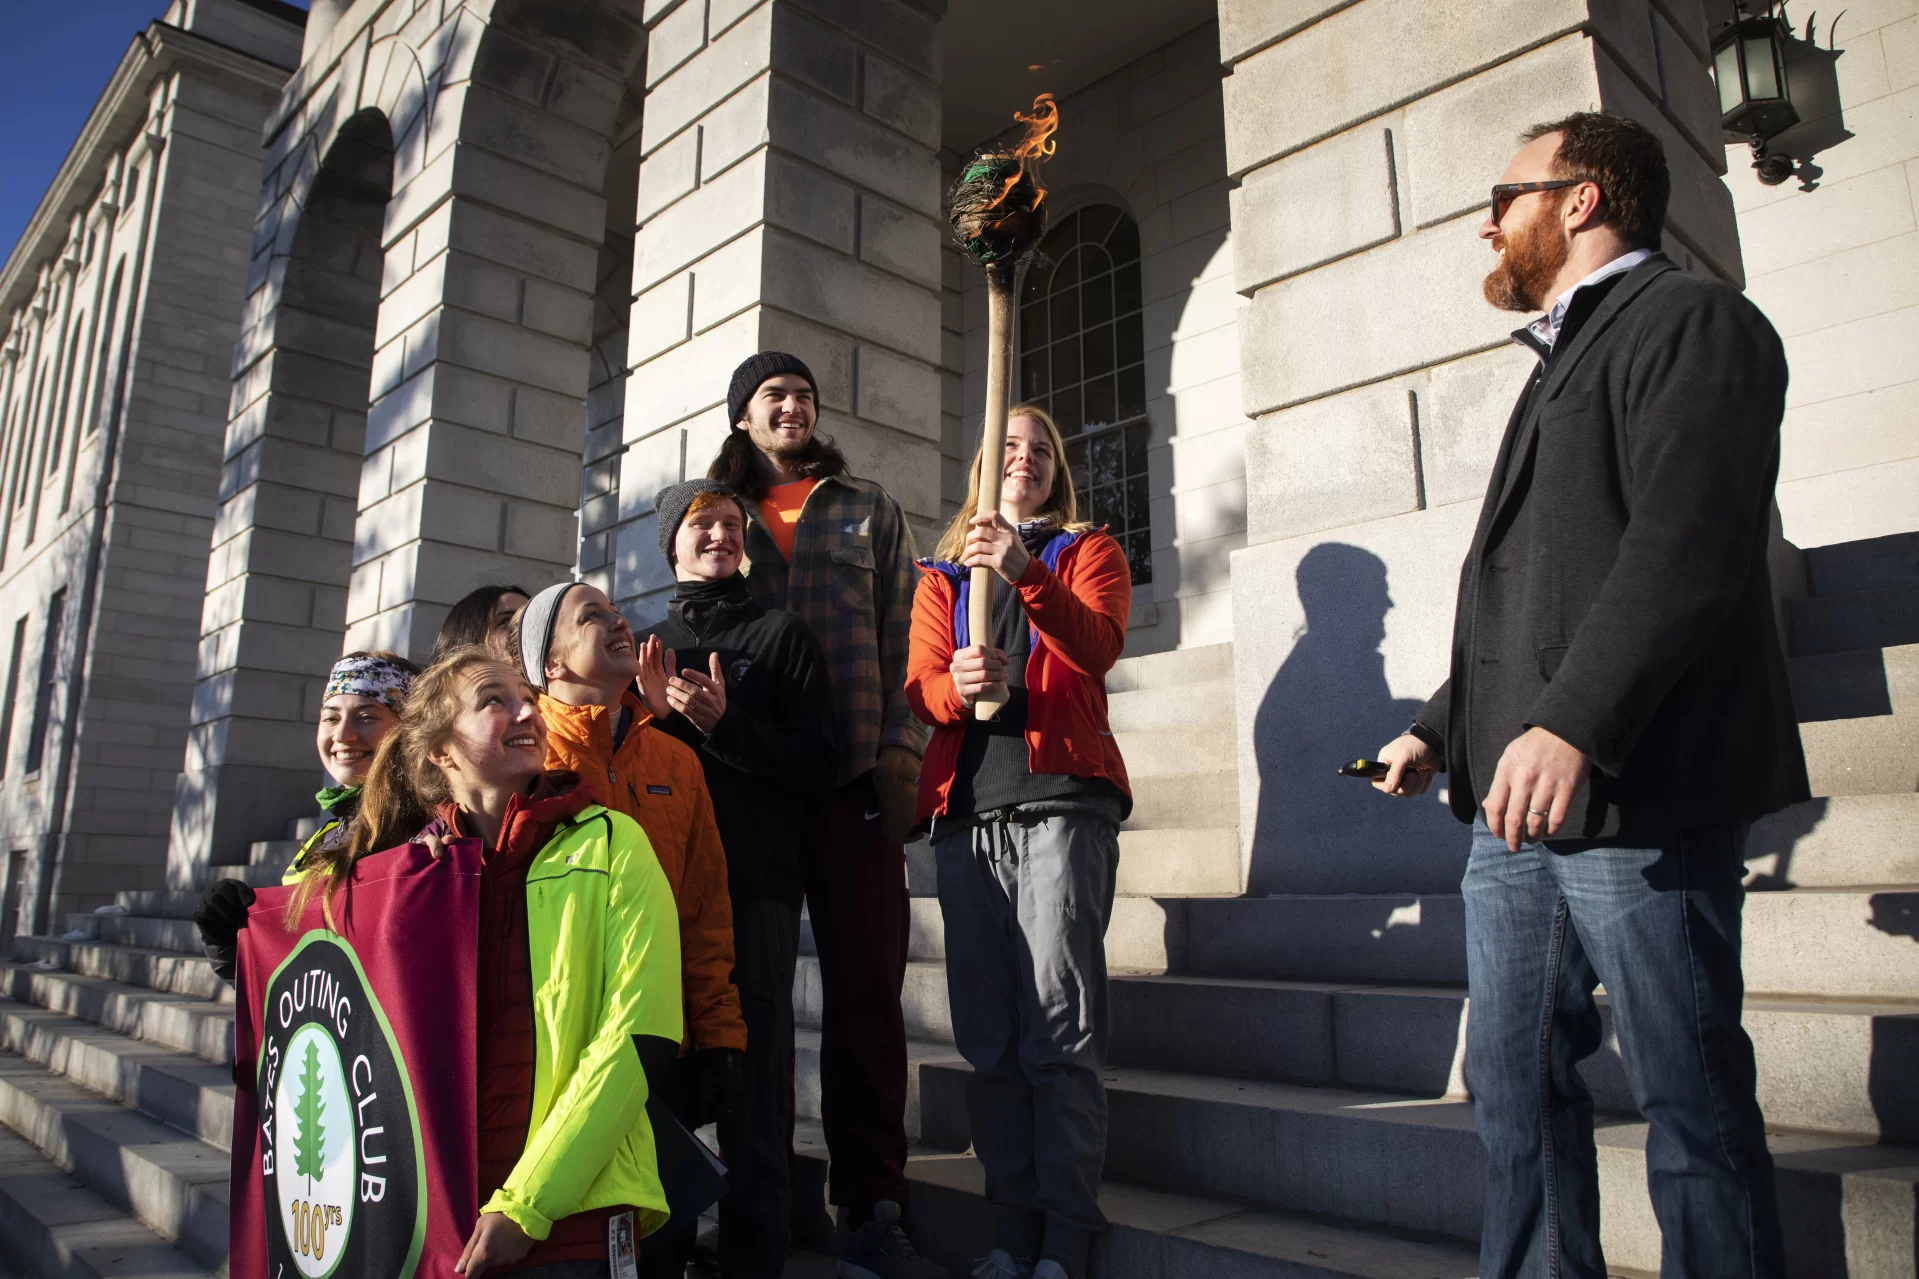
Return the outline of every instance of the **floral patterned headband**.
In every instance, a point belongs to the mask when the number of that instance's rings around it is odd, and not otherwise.
[[[343,658],[334,665],[325,688],[322,701],[343,693],[376,699],[397,715],[403,710],[405,698],[414,678],[414,673],[383,657],[372,655],[360,655]]]

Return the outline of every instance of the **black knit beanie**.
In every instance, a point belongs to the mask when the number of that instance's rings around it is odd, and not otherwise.
[[[728,395],[728,427],[736,426],[744,417],[747,403],[768,379],[785,374],[795,374],[804,378],[812,389],[817,403],[818,395],[817,382],[807,365],[796,356],[780,351],[765,351],[749,357],[738,366],[732,375]]]
[[[656,496],[655,504],[658,520],[660,549],[670,567],[675,567],[674,542],[679,527],[697,496],[708,493],[730,498],[739,504],[744,518],[746,504],[736,491],[724,483],[704,478],[695,478],[663,488]]]

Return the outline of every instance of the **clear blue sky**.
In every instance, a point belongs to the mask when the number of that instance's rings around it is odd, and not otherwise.
[[[0,122],[0,232],[0,261],[12,249],[135,34],[165,11],[169,0],[0,0]],[[291,0],[304,9],[307,0]]]

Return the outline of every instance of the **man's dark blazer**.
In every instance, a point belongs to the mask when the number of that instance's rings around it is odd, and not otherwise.
[[[1807,776],[1774,616],[1767,553],[1787,372],[1781,340],[1759,310],[1730,285],[1688,274],[1658,254],[1631,270],[1576,292],[1553,350],[1528,383],[1508,424],[1460,582],[1449,678],[1416,719],[1445,743],[1452,811],[1468,822],[1485,799],[1504,748],[1530,726],[1543,727],[1580,749],[1594,765],[1559,834],[1562,839],[1634,837],[1759,816],[1809,796]]]

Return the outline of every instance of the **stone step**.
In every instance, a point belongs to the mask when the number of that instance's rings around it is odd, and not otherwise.
[[[1111,971],[1358,983],[1464,985],[1463,904],[1458,894],[1357,895],[1281,895],[1253,898],[1117,898],[1105,940]],[[1804,889],[1749,894],[1744,913],[1744,966],[1748,993],[1871,999],[1911,999],[1919,986],[1919,890]],[[943,924],[936,899],[913,899],[909,960],[943,960]],[[802,953],[811,953],[810,925],[802,925]]]
[[[1173,687],[1216,680],[1231,680],[1233,665],[1233,645],[1229,643],[1179,649],[1122,659],[1108,672],[1105,683],[1109,694],[1137,691],[1148,688]]]
[[[29,1141],[59,1167],[204,1265],[218,1267],[228,1251],[228,1154],[8,1053],[0,1053],[0,1123]]]
[[[201,872],[198,881],[198,890],[202,892],[220,879],[229,878],[238,879],[256,889],[281,886],[285,867],[269,863],[257,865],[231,866],[211,866]]]
[[[951,1046],[954,1040],[948,1001],[944,963],[913,960],[907,964],[902,990],[901,1002],[906,1034],[910,1042]],[[796,1023],[802,1030],[817,1032],[822,1028],[823,989],[816,956],[804,955],[799,958],[794,982],[794,1000]]]
[[[1111,979],[1109,1062],[1121,1066],[1213,1076],[1400,1092],[1423,1096],[1467,1096],[1462,1070],[1467,1003],[1464,989],[1122,974]],[[1754,1043],[1759,1072],[1758,1095],[1770,1126],[1865,1135],[1874,1139],[1919,1145],[1919,1075],[1899,1065],[1919,1058],[1919,999],[1881,1002],[1756,996],[1747,1001],[1744,1024]],[[941,1045],[954,1042],[943,964],[909,963],[901,998],[908,1038]],[[1580,1069],[1602,1112],[1638,1115],[1620,1060],[1609,1008],[1602,995],[1603,1045]],[[797,1021],[808,1030],[820,1028],[821,992],[816,960],[803,957],[794,987]]]
[[[302,843],[317,833],[329,818],[317,813],[290,820],[287,826],[287,839],[295,843]]]
[[[197,928],[191,918],[162,918],[128,914],[117,916],[69,916],[70,923],[92,920],[90,930],[93,939],[106,943],[157,950],[202,957],[204,952]]]
[[[1883,649],[1871,649],[1792,659],[1788,664],[1813,793],[1818,796],[1909,793],[1919,790],[1919,643]]]
[[[1788,606],[1791,653],[1799,657],[1919,643],[1919,583],[1904,583],[1836,594],[1820,594],[1807,599],[1791,601]]]
[[[1109,726],[1114,733],[1147,732],[1179,727],[1212,727],[1228,735],[1234,732],[1234,704],[1233,683],[1229,677],[1181,685],[1158,686],[1111,694],[1108,700]]]
[[[1807,549],[1804,553],[1811,592],[1817,597],[1872,590],[1896,585],[1919,585],[1919,532],[1906,532]]]
[[[1114,734],[1129,776],[1135,787],[1145,778],[1201,772],[1237,773],[1237,742],[1231,726],[1216,724],[1131,730]]]
[[[97,942],[72,942],[32,937],[14,939],[12,956],[24,965],[45,964],[52,968],[202,1000],[232,1004],[234,987],[213,974],[210,962],[202,955],[186,955],[170,951],[147,949]]]
[[[1465,1279],[1478,1273],[1477,1252],[1459,1244],[1412,1240],[1256,1209],[1228,1200],[1150,1190],[1108,1181],[1101,1186],[1100,1206],[1112,1226],[1095,1247],[1092,1275],[1098,1279],[1181,1279],[1210,1274],[1226,1279]],[[920,1147],[910,1151],[906,1168],[919,1243],[925,1254],[957,1275],[969,1274],[993,1229],[978,1162],[971,1156]],[[816,1187],[824,1178],[827,1154],[820,1124],[802,1120],[795,1130],[796,1171],[802,1184]]]
[[[65,1014],[0,999],[0,1047],[113,1101],[131,1108],[224,1152],[231,1149],[234,1093],[232,1069],[139,1041]]]
[[[173,919],[192,919],[202,894],[194,891],[148,891],[116,892],[115,902],[126,909],[128,916]]]
[[[1168,911],[1183,910],[1185,925],[1168,931],[1185,937],[1184,963],[1175,972],[1267,978],[1464,984],[1463,907],[1459,895],[1415,896],[1280,896],[1164,903]],[[1919,890],[1803,889],[1749,894],[1744,908],[1743,959],[1747,992],[1866,999],[1907,999],[1919,990]]]
[[[104,978],[46,970],[15,964],[0,964],[0,994],[19,1003],[55,1011],[143,1041],[225,1066],[233,1061],[234,1030],[232,1005],[157,991]]]
[[[820,1057],[820,1035],[816,1030],[796,1030],[794,1068],[794,1093],[796,1113],[801,1119],[818,1120],[821,1112]],[[921,1066],[931,1063],[949,1064],[964,1069],[966,1065],[951,1045],[909,1039],[907,1046],[908,1066],[907,1079],[908,1091],[905,1115],[908,1138],[916,1142],[920,1139],[919,1127]]]
[[[52,1163],[29,1142],[0,1129],[0,1256],[28,1276],[57,1276],[61,1279],[213,1279],[214,1272],[172,1245]]]
[[[1223,828],[1237,829],[1239,814],[1237,771],[1219,771],[1130,778],[1134,801],[1133,809],[1123,828],[1127,830],[1166,830]]]
[[[282,840],[257,841],[249,846],[249,863],[256,866],[270,866],[283,871],[298,853],[304,842],[303,838]]]
[[[1110,1115],[1106,1175],[1119,1182],[1185,1194],[1231,1197],[1266,1208],[1471,1242],[1479,1235],[1484,1203],[1484,1158],[1467,1101],[1206,1077],[1114,1067],[1103,1072]],[[1839,1237],[1837,1246],[1911,1258],[1919,1231],[1919,1150],[1862,1143],[1857,1137],[1781,1133],[1770,1138],[1779,1171],[1781,1220],[1798,1263],[1790,1273],[1812,1277],[1863,1272],[1805,1262],[1829,1259],[1838,1222],[1846,1219],[1853,1238]],[[1647,1202],[1644,1165],[1645,1123],[1602,1119],[1598,1133],[1605,1248],[1610,1266],[1653,1271],[1659,1267],[1659,1238]],[[963,1093],[969,1072],[962,1063],[929,1060],[920,1064],[921,1140],[941,1148],[964,1149],[971,1143]]]
[[[1829,796],[1791,807],[1755,823],[1747,846],[1748,888],[1841,887],[1919,884],[1919,793]]]
[[[1120,831],[1120,854],[1115,889],[1120,896],[1197,896],[1238,895],[1244,887],[1238,830],[1232,828]],[[906,847],[909,891],[915,898],[934,898],[937,894],[937,864],[930,843],[921,841]]]
[[[1184,930],[1185,924],[1184,900],[1117,896],[1105,939],[1109,971],[1164,972],[1185,950]],[[909,960],[944,960],[943,923],[937,898],[910,898]],[[810,919],[802,918],[799,945],[801,955],[816,955]]]
[[[1120,855],[1115,888],[1120,897],[1171,897],[1237,895],[1244,887],[1239,835],[1236,827],[1191,829],[1122,830],[1119,835]],[[1220,813],[1214,820],[1229,820],[1232,813]]]

